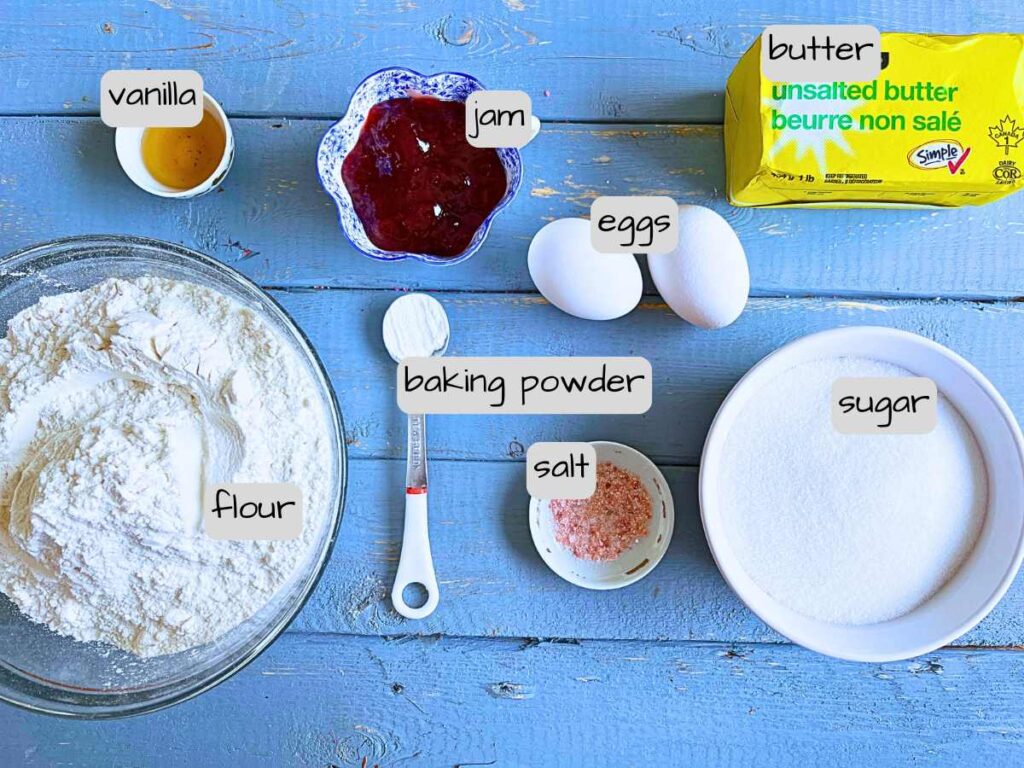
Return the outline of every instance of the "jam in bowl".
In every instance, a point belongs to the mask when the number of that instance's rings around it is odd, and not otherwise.
[[[413,258],[432,264],[455,264],[468,258],[482,245],[494,216],[512,200],[521,184],[522,166],[519,151],[513,148],[485,149],[471,147],[465,137],[465,101],[472,92],[484,88],[477,79],[458,73],[442,73],[430,76],[395,67],[372,74],[355,90],[346,115],[326,132],[318,151],[318,169],[322,185],[335,201],[343,231],[357,249],[378,260]]]

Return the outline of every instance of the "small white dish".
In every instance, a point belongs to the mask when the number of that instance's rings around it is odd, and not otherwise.
[[[721,406],[711,426],[702,454],[699,484],[701,515],[710,550],[725,580],[748,607],[772,628],[796,643],[823,654],[851,661],[890,662],[929,653],[969,631],[993,609],[1015,578],[1024,556],[1024,438],[1011,410],[989,381],[969,362],[938,343],[912,333],[883,327],[859,326],[819,332],[787,344],[757,363],[734,387]],[[868,625],[837,625],[814,619],[793,611],[760,588],[748,574],[730,546],[718,492],[720,466],[729,458],[723,453],[730,428],[762,384],[801,362],[847,356],[866,357],[900,366],[919,376],[930,377],[971,428],[985,461],[989,486],[987,517],[975,547],[949,581],[936,594],[909,613],[892,620]]]
[[[579,559],[557,542],[554,535],[553,520],[548,500],[531,497],[529,519],[531,536],[541,558],[557,575],[578,586],[595,590],[607,590],[619,588],[637,582],[653,570],[661,560],[670,543],[674,526],[674,507],[671,492],[662,473],[652,461],[634,448],[614,442],[597,441],[590,443],[595,447],[597,463],[609,462],[635,475],[643,482],[652,502],[652,518],[647,535],[614,560],[598,562]]]
[[[139,187],[145,191],[161,197],[179,199],[195,198],[209,192],[218,186],[227,175],[233,162],[235,145],[231,125],[225,113],[217,101],[204,91],[204,111],[213,114],[223,128],[225,135],[225,148],[219,164],[214,171],[204,182],[190,189],[180,189],[168,186],[156,180],[145,166],[142,157],[142,139],[146,128],[138,127],[120,127],[115,130],[115,149],[118,160],[126,175]]]

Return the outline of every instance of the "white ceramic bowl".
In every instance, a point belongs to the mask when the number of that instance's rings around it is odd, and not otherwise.
[[[212,113],[221,125],[225,133],[225,148],[219,164],[211,175],[199,185],[189,189],[180,189],[168,186],[155,179],[143,163],[141,146],[143,135],[146,129],[141,127],[120,127],[115,130],[115,149],[118,160],[126,175],[140,188],[152,194],[165,198],[184,199],[194,198],[209,192],[218,186],[227,175],[233,162],[235,145],[231,125],[225,113],[217,101],[204,91],[204,110]]]
[[[614,442],[597,441],[590,443],[595,447],[597,463],[609,462],[635,475],[643,482],[652,502],[652,521],[647,535],[615,560],[604,562],[595,562],[578,559],[555,540],[552,516],[548,500],[531,497],[530,512],[530,532],[538,552],[547,565],[558,575],[575,585],[594,590],[606,590],[620,588],[639,581],[656,567],[667,550],[674,529],[674,507],[671,492],[663,475],[653,462],[634,448]]]
[[[876,662],[900,660],[931,652],[967,632],[989,613],[1006,592],[1019,569],[1024,551],[1024,439],[1012,412],[990,382],[967,361],[934,341],[906,332],[884,327],[847,327],[813,334],[785,345],[759,362],[733,387],[712,423],[702,455],[700,477],[700,502],[703,525],[712,554],[724,577],[744,603],[765,622],[794,642],[821,653],[848,660]],[[954,576],[931,598],[911,612],[895,619],[870,625],[851,626],[830,624],[799,614],[777,601],[755,583],[731,549],[719,502],[718,485],[720,467],[730,459],[724,452],[728,432],[745,405],[763,384],[793,366],[808,361],[844,356],[865,357],[897,365],[934,381],[939,391],[956,407],[973,432],[986,463],[989,485],[989,503],[986,520],[976,545]]]

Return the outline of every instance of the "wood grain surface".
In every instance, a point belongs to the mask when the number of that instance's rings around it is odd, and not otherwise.
[[[62,235],[104,232],[147,235],[188,245],[219,258],[265,286],[313,286],[533,292],[525,260],[531,234],[553,218],[588,215],[591,202],[601,194],[666,194],[681,202],[713,206],[736,228],[749,257],[753,295],[1014,298],[1024,294],[1024,267],[1019,244],[1024,233],[1024,194],[986,206],[947,210],[755,210],[729,207],[723,199],[724,165],[720,126],[554,125],[524,151],[525,183],[514,204],[498,216],[481,252],[453,269],[408,262],[399,265],[376,262],[357,253],[340,231],[332,201],[319,186],[315,160],[317,144],[331,123],[323,120],[233,119],[238,151],[230,176],[218,191],[194,201],[166,201],[143,192],[130,183],[117,165],[111,132],[98,119],[0,118],[0,142],[8,159],[0,174],[0,252]]]
[[[55,722],[5,708],[0,714],[4,752],[25,766],[130,765],[247,767],[254,764],[316,766],[573,766],[578,768],[723,765],[780,768],[791,766],[1018,766],[1024,727],[1017,682],[1024,674],[1024,655],[982,650],[945,650],[914,661],[886,664],[855,664],[830,661],[789,646],[683,643],[540,642],[439,637],[409,639],[287,635],[242,674],[193,701],[164,712],[120,722]]]
[[[402,486],[404,461],[354,461],[347,509],[336,551],[315,593],[293,625],[294,631],[378,635],[431,634],[486,637],[749,642],[786,642],[747,610],[718,574],[704,538],[697,498],[697,469],[663,466],[676,507],[675,530],[669,550],[660,565],[640,582],[614,593],[572,590],[542,562],[533,545],[527,522],[528,504],[522,462],[482,462],[434,461],[431,466],[431,505],[432,549],[442,596],[438,610],[426,620],[408,623],[391,610],[388,596],[401,545],[403,498],[393,490]],[[1024,646],[1024,588],[1017,584],[982,624],[956,641],[955,646]]]
[[[407,66],[427,73],[451,69],[473,73],[489,87],[527,90],[540,117],[550,119],[720,123],[725,82],[734,64],[766,25],[774,23],[870,23],[884,30],[949,33],[1013,30],[1021,24],[1020,6],[1010,1],[860,0],[752,0],[647,0],[639,3],[614,0],[457,0],[377,0],[219,3],[196,0],[157,0],[116,3],[99,0],[7,0],[0,37],[5,82],[4,112],[10,114],[98,114],[98,79],[111,68],[194,68],[202,73],[207,89],[233,114],[335,118],[342,111],[357,84],[370,72],[386,66]]]
[[[967,357],[993,381],[1019,418],[1024,414],[1024,194],[985,207],[943,211],[817,211],[732,209],[723,201],[722,102],[726,78],[738,57],[768,23],[870,23],[886,30],[947,32],[1024,31],[1024,10],[1012,0],[757,0],[612,2],[608,0],[328,0],[220,3],[203,0],[10,0],[0,10],[0,254],[42,240],[87,233],[129,233],[171,240],[211,254],[268,288],[306,331],[330,374],[344,413],[351,470],[347,506],[338,542],[320,585],[292,626],[251,666],[200,698],[152,715],[115,722],[70,722],[0,706],[0,766],[509,766],[1009,766],[1024,765],[1024,592],[1018,581],[992,615],[950,647],[916,660],[883,665],[842,663],[793,646],[748,612],[718,574],[703,538],[696,495],[700,449],[717,407],[745,370],[780,345],[812,331],[862,323],[921,332]],[[367,73],[393,65],[470,72],[491,87],[526,89],[546,126],[524,153],[524,187],[475,258],[454,269],[372,262],[350,248],[316,176],[316,144]],[[436,614],[421,623],[400,619],[387,599],[400,547],[406,426],[394,403],[394,367],[380,343],[380,318],[399,290],[430,290],[444,303],[453,327],[450,355],[644,355],[654,366],[655,401],[648,415],[623,417],[431,417],[431,535],[443,600]],[[563,315],[534,293],[525,254],[534,231],[553,218],[584,215],[601,194],[664,194],[717,209],[734,225],[748,253],[754,298],[736,325],[713,333],[680,322],[651,290],[634,313],[613,323],[589,323]],[[522,460],[530,442],[607,438],[635,445],[662,465],[676,500],[676,531],[668,554],[652,575],[625,590],[598,594],[571,587],[544,567],[529,538]],[[196,68],[232,118],[237,144],[236,164],[220,190],[192,202],[160,200],[135,189],[116,165],[112,132],[98,120],[98,78],[110,68]]]
[[[918,333],[941,342],[970,360],[992,380],[1018,416],[1024,415],[1024,381],[1019,374],[1019,360],[1024,359],[1024,305],[1018,302],[914,301],[823,299],[752,299],[737,323],[717,331],[704,331],[686,324],[657,299],[646,299],[634,312],[614,322],[598,323],[571,318],[533,294],[451,293],[438,294],[453,327],[448,354],[468,356],[522,355],[643,356],[653,364],[654,402],[647,414],[636,416],[432,416],[430,454],[436,458],[499,460],[520,459],[525,446],[539,440],[614,439],[637,447],[662,464],[697,465],[709,425],[723,397],[750,366],[784,343],[815,331],[849,325],[884,325]],[[395,407],[395,368],[380,340],[381,321],[395,292],[351,290],[272,291],[309,335],[330,374],[345,414],[350,456],[404,458],[404,417]]]

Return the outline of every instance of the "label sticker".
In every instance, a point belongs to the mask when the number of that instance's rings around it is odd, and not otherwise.
[[[522,91],[479,90],[470,94],[466,103],[466,138],[471,146],[481,148],[502,148],[507,147],[522,148],[535,136],[535,127],[532,112],[532,102],[529,95]]]
[[[618,253],[625,252],[655,254],[664,254],[675,250],[679,240],[678,205],[670,196],[602,196],[594,200],[591,207],[591,245],[600,253]]]
[[[240,540],[288,540],[297,538],[301,532],[303,521],[303,502],[301,490],[295,484],[283,483],[227,483],[208,486],[204,489],[203,508],[203,525],[205,534],[215,539]]]
[[[451,357],[405,358],[397,368],[397,399],[400,410],[408,414],[641,414],[649,410],[652,402],[652,367],[646,359],[639,357]]]
[[[924,377],[849,377],[837,379],[833,384],[831,396],[831,418],[835,430],[844,434],[928,434],[937,425],[937,387],[931,379]]]
[[[529,494],[535,498],[548,499],[558,498],[573,499],[589,498],[596,491],[596,450],[589,442],[537,442],[528,447],[526,458],[526,485]]]
[[[194,127],[202,121],[204,104],[202,79],[198,72],[190,70],[110,70],[103,75],[100,86],[100,109],[102,122],[110,127]]]
[[[863,82],[877,79],[882,69],[881,35],[878,29],[869,25],[769,25],[763,32],[761,38],[761,70],[766,80],[781,82]]]

